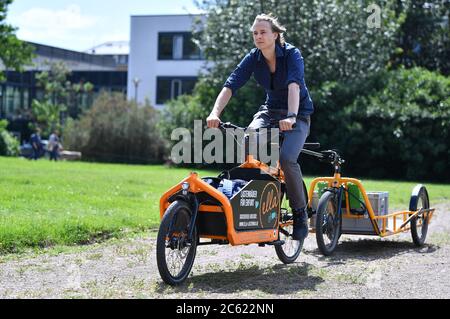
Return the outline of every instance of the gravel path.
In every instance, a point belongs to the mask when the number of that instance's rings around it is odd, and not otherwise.
[[[343,236],[333,257],[324,257],[318,252],[314,234],[309,235],[303,251],[295,264],[285,266],[279,261],[272,247],[261,248],[256,245],[238,247],[224,246],[205,246],[199,247],[191,276],[183,286],[174,288],[166,285],[160,279],[156,264],[155,251],[155,234],[129,239],[113,240],[100,244],[69,249],[59,253],[54,248],[39,254],[32,253],[21,255],[0,256],[0,298],[201,298],[425,298],[450,298],[450,203],[435,205],[437,210],[428,231],[426,246],[417,249],[413,244],[409,233],[381,239],[374,237]]]

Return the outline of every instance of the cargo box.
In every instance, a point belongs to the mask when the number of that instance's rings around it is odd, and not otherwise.
[[[343,218],[342,229],[342,234],[353,234],[376,235],[374,228],[367,212],[362,215],[352,215],[352,218]],[[375,215],[378,216],[384,216],[388,214],[388,192],[366,192]],[[312,206],[314,210],[317,210],[318,200],[319,202],[318,192],[314,192],[312,200]],[[315,216],[314,214],[310,221],[310,225],[314,230],[315,226]],[[377,221],[379,229],[381,230],[383,225],[381,220]],[[387,220],[386,222],[386,228],[388,227]]]

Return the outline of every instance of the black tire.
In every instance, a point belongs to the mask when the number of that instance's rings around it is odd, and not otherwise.
[[[284,193],[282,196],[281,202],[280,223],[287,224],[287,225],[282,227],[280,224],[279,231],[279,240],[283,240],[285,243],[281,245],[274,246],[277,255],[280,260],[285,264],[289,264],[295,262],[300,254],[303,247],[303,241],[293,240],[292,238],[293,228],[292,213],[289,212],[289,206],[287,198]],[[305,194],[306,200],[307,202],[308,195],[305,183],[303,181],[303,187]]]
[[[338,197],[333,191],[325,191],[319,200],[316,215],[316,223],[315,227],[317,244],[320,251],[323,255],[327,256],[331,255],[334,251],[340,238],[341,218],[338,214]]]
[[[423,246],[425,241],[428,229],[429,219],[429,213],[425,213],[420,216],[414,216],[410,222],[411,226],[411,233],[414,244],[419,247]],[[429,198],[428,193],[425,187],[419,184],[413,191],[411,198],[410,205],[410,211],[416,211],[420,209],[426,209],[430,207],[429,202]]]
[[[280,228],[279,235],[279,239],[285,242],[283,245],[278,245],[274,246],[277,255],[281,262],[287,264],[294,263],[300,254],[303,247],[303,241],[295,240],[292,239],[292,235],[293,227],[291,223],[290,225],[281,229],[281,225]]]
[[[161,222],[157,238],[157,245],[156,249],[157,259],[157,264],[160,275],[164,282],[170,285],[178,285],[183,283],[188,276],[192,268],[194,262],[198,240],[197,235],[197,227],[194,228],[192,243],[187,242],[187,238],[192,215],[191,209],[187,203],[183,201],[175,201],[169,206],[164,215]],[[180,266],[179,270],[174,266]],[[171,259],[177,259],[176,262]],[[172,235],[170,237],[169,231]]]

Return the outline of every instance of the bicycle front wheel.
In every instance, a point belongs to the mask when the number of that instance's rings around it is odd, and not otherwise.
[[[338,215],[338,197],[333,191],[327,191],[320,197],[316,215],[316,223],[315,227],[316,231],[316,239],[320,252],[327,257],[333,253],[337,245],[340,235],[341,218]]]
[[[196,253],[197,243],[197,230],[194,225],[192,240],[188,241],[189,228],[191,223],[192,213],[188,204],[183,201],[175,201],[169,207],[163,217],[160,226],[157,238],[157,245],[156,249],[157,257],[157,264],[160,275],[164,282],[170,285],[178,285],[184,282],[188,276],[192,268]]]

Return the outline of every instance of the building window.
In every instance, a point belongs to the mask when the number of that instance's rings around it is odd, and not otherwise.
[[[169,100],[174,99],[181,95],[186,94],[192,93],[194,87],[197,80],[197,77],[157,77],[157,93],[156,104],[165,104]]]
[[[0,85],[0,119],[4,118],[6,116],[4,106],[5,105],[4,98],[5,94],[4,93],[5,87],[4,85]]]
[[[192,40],[192,34],[187,32],[173,33],[168,33],[164,32],[159,34],[158,45],[158,60],[199,60],[203,58],[200,50],[196,44]]]
[[[1,97],[0,106],[1,104],[0,116],[3,117],[12,118],[21,114],[26,105],[23,105],[22,100],[21,93],[26,93],[25,99],[26,97],[28,100],[28,89],[26,88],[21,89],[21,88],[17,86],[6,85],[0,88],[0,99]]]
[[[173,38],[173,49],[172,51],[173,59],[178,60],[183,59],[183,40],[184,40],[182,35],[174,35]]]
[[[6,115],[9,116],[13,116],[18,114],[21,108],[21,103],[20,88],[18,87],[7,86],[6,89]]]

